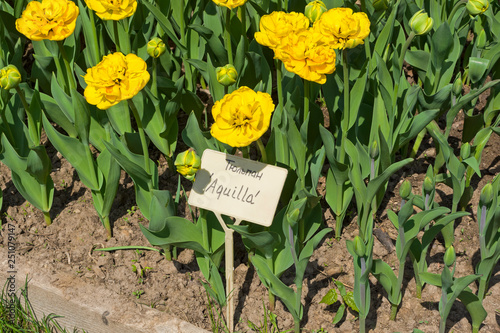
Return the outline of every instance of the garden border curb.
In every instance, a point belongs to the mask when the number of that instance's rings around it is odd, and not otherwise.
[[[38,319],[51,313],[61,317],[57,318],[57,322],[71,333],[73,328],[84,329],[89,333],[209,333],[207,331],[166,313],[132,301],[125,296],[117,294],[101,286],[91,286],[94,291],[90,296],[88,292],[89,286],[83,280],[75,286],[70,283],[79,278],[67,273],[57,272],[51,276],[39,273],[44,267],[36,267],[16,260],[15,275],[16,291],[19,297],[19,288],[23,288],[28,277],[28,297]],[[4,285],[10,275],[8,267],[7,250],[5,247],[0,249],[0,279]]]

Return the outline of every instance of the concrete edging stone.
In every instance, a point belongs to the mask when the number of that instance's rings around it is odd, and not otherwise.
[[[166,313],[134,302],[122,295],[117,294],[101,286],[90,286],[81,279],[76,284],[74,279],[80,279],[73,275],[60,272],[50,275],[43,273],[44,268],[31,265],[16,261],[15,272],[16,291],[24,287],[27,276],[29,280],[28,287],[29,299],[39,319],[52,313],[62,317],[57,319],[58,323],[70,332],[75,328],[84,329],[89,333],[209,333],[207,331]],[[0,248],[0,258],[6,258],[0,261],[0,279],[4,284],[10,275],[8,267],[7,248]]]

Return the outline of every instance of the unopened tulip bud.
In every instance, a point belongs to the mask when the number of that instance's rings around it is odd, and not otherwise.
[[[434,190],[435,186],[433,181],[430,177],[426,176],[424,180],[424,185],[423,183],[425,193],[430,193]]]
[[[427,33],[432,29],[433,25],[433,19],[429,17],[427,13],[425,13],[423,9],[414,14],[411,19],[410,18],[409,24],[413,32],[417,35],[423,35]]]
[[[184,176],[187,180],[193,181],[195,177],[196,172],[200,169],[201,164],[201,160],[199,156],[192,150],[187,150],[182,153],[178,154],[174,163],[175,167],[176,165],[177,172]]]
[[[366,248],[364,241],[362,240],[360,236],[355,236],[354,241],[354,250],[357,256],[358,255],[359,257],[363,257],[365,256]]]
[[[402,199],[407,200],[409,200],[411,193],[412,188],[409,180],[404,180],[400,188],[399,193]]]
[[[9,89],[15,88],[19,85],[22,79],[19,71],[16,66],[12,65],[8,65],[0,70],[0,87],[6,90],[11,90]]]
[[[449,267],[453,265],[455,261],[456,257],[455,251],[453,246],[451,246],[445,251],[444,258],[444,262],[447,267]]]
[[[464,142],[466,143],[463,143],[460,149],[460,156],[462,160],[469,158],[471,150],[470,144],[468,142]]]
[[[479,33],[477,38],[476,45],[478,49],[484,49],[486,45],[486,34],[484,29],[482,29],[480,33]]]
[[[147,52],[151,57],[156,58],[160,57],[161,55],[165,53],[166,49],[166,46],[164,42],[158,37],[154,37],[148,42],[147,47]]]
[[[483,13],[488,9],[489,5],[489,1],[487,0],[469,0],[466,5],[466,7],[470,15],[475,16]]]
[[[327,9],[325,5],[322,1],[317,0],[311,2],[306,5],[305,10],[305,16],[313,23],[318,20],[323,13],[327,11]]]
[[[371,146],[369,151],[369,155],[371,159],[375,160],[379,155],[379,150],[378,146],[377,141],[374,141]]]
[[[290,224],[295,224],[300,218],[300,213],[301,215],[300,209],[297,208],[287,213],[287,219],[289,220]]]
[[[493,187],[490,182],[483,187],[483,188],[480,195],[480,201],[479,205],[480,207],[484,206],[488,206],[493,200]]]
[[[387,9],[389,5],[389,4],[388,0],[374,0],[373,2],[373,6],[376,11],[382,11]]]
[[[232,85],[237,82],[235,81],[237,80],[238,74],[234,66],[230,64],[228,64],[223,67],[217,67],[216,69],[216,73],[217,81],[221,84],[227,87],[228,86]]]
[[[457,96],[457,97],[462,95],[463,85],[463,84],[460,73],[458,73],[452,87],[452,91],[455,96]]]

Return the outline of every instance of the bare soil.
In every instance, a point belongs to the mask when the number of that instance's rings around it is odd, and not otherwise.
[[[123,174],[111,216],[114,236],[109,241],[93,207],[90,191],[83,186],[71,165],[48,143],[53,169],[51,175],[55,184],[55,194],[52,212],[53,224],[46,227],[42,214],[22,198],[13,185],[8,167],[0,165],[0,185],[4,195],[1,222],[15,224],[19,265],[39,266],[38,274],[53,276],[59,271],[74,276],[70,281],[53,278],[51,283],[61,287],[84,286],[90,294],[95,286],[103,286],[113,293],[127,296],[140,307],[153,307],[206,329],[211,329],[206,292],[201,283],[203,279],[191,250],[179,250],[178,260],[167,261],[162,254],[154,251],[134,251],[126,250],[110,252],[93,251],[99,248],[129,245],[150,246],[138,227],[147,222],[135,206],[133,184],[130,178]],[[315,252],[308,267],[303,287],[304,316],[302,326],[306,332],[353,332],[358,330],[358,322],[354,313],[347,311],[340,323],[333,326],[332,321],[339,306],[338,302],[333,305],[319,304],[322,297],[334,286],[333,279],[339,279],[349,290],[354,284],[353,261],[346,248],[346,239],[351,239],[358,233],[354,205],[346,220],[342,238],[337,242],[332,231]],[[371,311],[367,323],[370,332],[412,332],[415,327],[425,332],[437,332],[439,324],[438,304],[441,292],[437,287],[425,285],[421,300],[415,297],[415,285],[411,263],[406,264],[403,300],[395,321],[389,321],[390,305],[382,286],[372,277],[372,290]],[[478,228],[476,218],[480,189],[500,171],[500,138],[493,134],[483,153],[480,166],[482,178],[475,176],[473,183],[475,190],[471,205],[466,209],[472,215],[461,219],[455,229],[457,260],[456,277],[472,274],[479,257]],[[259,280],[254,268],[248,265],[247,257],[240,239],[236,237],[235,269],[236,321],[238,331],[250,332],[248,321],[259,325],[264,319],[264,306],[268,306],[267,292]],[[394,244],[397,234],[386,214],[388,209],[399,210],[399,186],[405,178],[410,180],[415,194],[420,193],[427,166],[434,162],[435,150],[430,140],[424,142],[414,163],[391,177],[384,203],[377,217],[376,228],[386,232]],[[497,265],[484,304],[488,315],[479,332],[500,332],[500,265]],[[457,300],[448,319],[449,332],[471,332],[470,318],[464,306]],[[169,171],[164,160],[159,158],[160,187],[175,192],[177,185],[177,175]],[[438,238],[433,244],[429,259],[429,270],[436,273],[442,270],[443,245]],[[397,271],[398,263],[395,252],[387,249],[376,238],[374,249],[375,257],[382,258]],[[293,328],[293,318],[278,300],[275,312],[280,331]],[[451,202],[451,189],[439,183],[435,200],[446,206]],[[463,116],[454,124],[450,141],[459,145],[463,123]],[[333,229],[336,221],[326,203],[322,201],[325,224]],[[7,231],[3,227],[0,246],[5,247]],[[183,215],[186,210],[185,201],[181,200],[178,213]],[[282,276],[285,282],[291,283],[293,271]],[[142,277],[133,269],[133,265],[146,271]],[[189,183],[184,183],[185,188],[189,190]],[[97,303],[100,295],[95,295]],[[470,285],[475,292],[476,286]]]

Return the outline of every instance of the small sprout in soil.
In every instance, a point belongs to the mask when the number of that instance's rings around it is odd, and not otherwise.
[[[137,290],[131,293],[135,296],[136,296],[136,297],[138,300],[141,296],[142,295],[145,293],[144,290]]]
[[[138,207],[137,206],[133,206],[129,209],[127,209],[127,214],[131,216],[135,213]]]
[[[4,212],[4,216],[5,216],[9,219],[13,221],[14,220],[12,216],[11,216],[6,212]]]
[[[464,228],[461,228],[461,233],[463,236],[464,232]]]

